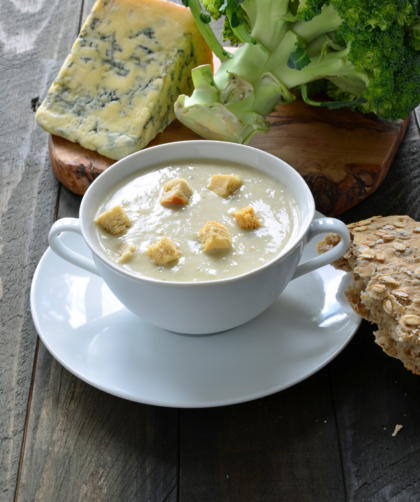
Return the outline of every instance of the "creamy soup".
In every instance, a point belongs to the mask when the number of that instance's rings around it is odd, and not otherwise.
[[[297,232],[300,218],[298,206],[293,197],[279,181],[264,173],[242,165],[212,161],[189,160],[168,165],[159,165],[128,177],[107,193],[97,210],[97,216],[119,205],[129,217],[131,224],[126,231],[116,236],[110,234],[100,226],[96,225],[96,237],[105,255],[119,267],[139,275],[166,281],[188,282],[209,281],[237,276],[258,268],[279,255],[291,237]],[[228,229],[232,237],[232,245],[230,249],[204,253],[198,235],[209,220],[220,223]],[[188,205],[165,207],[160,203],[164,184],[175,178],[184,178],[193,190]],[[180,259],[158,267],[147,253],[148,248],[163,237],[169,238],[179,247]],[[229,196],[222,197],[207,188],[212,177],[217,174],[238,175],[242,180],[242,186]],[[242,230],[232,213],[247,206],[252,206],[260,223],[258,228],[251,230]],[[134,251],[130,259],[124,263],[119,262],[122,249],[128,246]]]

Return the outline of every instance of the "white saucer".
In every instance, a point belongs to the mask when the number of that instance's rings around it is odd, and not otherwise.
[[[207,336],[189,336],[172,333],[148,324],[128,311],[113,295],[101,279],[64,261],[48,249],[39,263],[33,279],[31,294],[31,306],[34,323],[43,342],[52,355],[73,374],[97,388],[126,399],[149,404],[176,407],[209,407],[243,402],[271,394],[289,387],[314,373],[333,359],[347,344],[355,333],[361,321],[344,299],[343,292],[350,278],[330,265],[291,282],[277,301],[260,316],[244,325],[226,332]],[[87,256],[90,252],[81,237],[75,234],[67,233],[59,236],[69,247]],[[302,262],[316,255],[315,241],[306,246]]]

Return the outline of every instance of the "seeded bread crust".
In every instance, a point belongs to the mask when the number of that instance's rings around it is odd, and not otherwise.
[[[378,325],[378,329],[375,333],[376,342],[389,355],[401,360],[406,367],[414,373],[420,375],[420,224],[407,216],[394,216],[384,217],[378,216],[348,225],[352,242],[346,254],[334,263],[335,268],[353,273],[353,280],[344,294],[355,312],[369,321]],[[340,242],[340,237],[335,234],[330,234],[317,244],[318,253],[324,253]]]

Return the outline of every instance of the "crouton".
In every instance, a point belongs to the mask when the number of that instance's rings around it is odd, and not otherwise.
[[[261,226],[260,222],[254,212],[254,209],[250,206],[249,206],[242,209],[238,210],[233,213],[234,216],[237,220],[241,228],[246,229],[255,229]]]
[[[176,178],[167,182],[163,187],[163,195],[160,201],[161,205],[187,205],[192,194],[193,190],[185,179],[180,178]]]
[[[232,238],[230,233],[227,228],[223,225],[216,222],[211,221],[206,223],[205,227],[199,231],[199,238],[202,243],[202,250],[206,252],[214,250],[218,250],[229,249],[232,243]]]
[[[208,189],[213,192],[220,196],[226,196],[231,194],[237,190],[242,184],[242,180],[239,176],[233,175],[213,175],[209,184]]]
[[[95,219],[95,222],[112,235],[116,235],[120,234],[130,227],[131,223],[129,218],[123,209],[119,206],[116,206],[111,209],[100,215]]]
[[[170,239],[164,236],[158,243],[152,245],[147,249],[147,253],[156,265],[163,265],[170,262],[178,260],[181,256],[176,244]]]
[[[136,248],[134,245],[130,244],[125,244],[121,249],[119,255],[118,262],[122,264],[125,263],[131,259]]]

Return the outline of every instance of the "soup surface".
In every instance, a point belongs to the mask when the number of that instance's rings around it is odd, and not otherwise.
[[[264,173],[243,165],[213,161],[189,160],[169,165],[158,165],[128,177],[107,193],[99,207],[96,216],[118,205],[122,207],[132,222],[126,232],[116,236],[110,234],[96,224],[96,236],[104,254],[118,266],[136,274],[165,281],[188,282],[211,281],[237,276],[257,268],[270,261],[278,255],[298,229],[300,217],[298,206],[293,197],[279,181]],[[232,246],[229,250],[215,251],[206,253],[202,251],[198,233],[210,220],[223,224],[232,235]],[[184,178],[194,190],[188,205],[180,207],[163,207],[160,202],[163,184],[174,178]],[[147,253],[149,246],[159,241],[163,237],[170,238],[178,246],[181,256],[178,260],[162,266],[156,266]],[[221,197],[208,189],[211,177],[216,174],[239,175],[242,179],[242,186],[234,193],[226,197]],[[254,230],[243,230],[232,213],[247,206],[252,206],[262,226]],[[118,262],[121,250],[126,244],[136,246],[131,260],[122,264]]]

